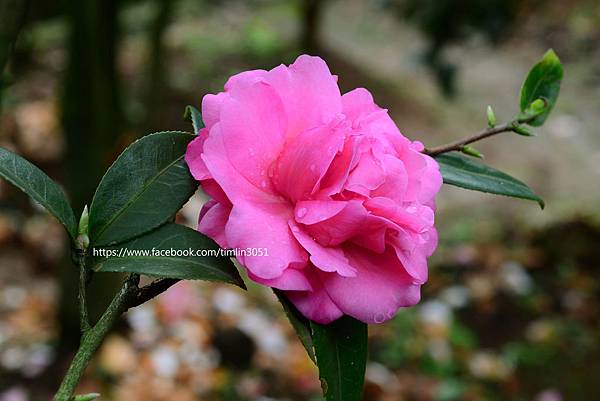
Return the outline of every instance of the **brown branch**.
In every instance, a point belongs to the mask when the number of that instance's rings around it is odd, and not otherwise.
[[[461,151],[463,147],[471,143],[499,134],[505,132],[515,132],[521,135],[530,136],[524,128],[519,125],[531,122],[542,112],[532,113],[530,112],[526,111],[518,115],[512,120],[506,123],[492,127],[489,127],[470,137],[443,145],[431,148],[425,148],[422,153],[433,156],[452,151]]]
[[[500,133],[513,131],[514,127],[514,122],[502,124],[492,128],[488,128],[470,137],[443,145],[431,148],[426,148],[422,153],[432,156],[452,151],[460,151],[462,147],[469,144]]]

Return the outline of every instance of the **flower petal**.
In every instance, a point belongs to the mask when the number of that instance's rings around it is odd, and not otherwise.
[[[215,95],[213,94],[208,94],[203,97],[202,102],[202,119],[207,129],[210,129],[214,125],[220,120],[220,115],[221,107],[223,102],[229,95],[224,92],[221,92]]]
[[[392,250],[388,250],[382,254],[376,254],[354,247],[346,247],[346,253],[352,265],[357,268],[357,277],[343,277],[333,273],[319,273],[320,277],[327,292],[333,301],[344,313],[354,317],[366,323],[381,323],[392,318],[400,307],[411,306],[417,303],[420,298],[420,285],[414,283],[401,266]]]
[[[202,154],[204,150],[204,144],[209,134],[209,130],[205,128],[200,130],[196,138],[189,143],[184,158],[193,177],[199,181],[211,178],[211,175],[206,166],[202,158]]]
[[[220,203],[228,205],[231,207],[231,203],[229,199],[219,184],[213,179],[208,179],[200,182],[201,187],[204,192],[213,199]]]
[[[256,276],[265,279],[273,279],[282,275],[285,269],[292,267],[301,267],[305,265],[307,260],[307,254],[292,235],[287,222],[293,217],[291,207],[283,203],[262,203],[236,202],[233,207],[226,228],[226,236],[228,245],[232,248],[250,250],[259,248],[266,249],[268,256],[255,256],[251,253],[237,257],[240,263]]]
[[[245,86],[233,86],[230,91],[230,96],[222,102],[220,119],[221,133],[228,158],[235,169],[257,187],[266,192],[274,193],[267,171],[273,162],[277,159],[283,147],[286,122],[281,101],[272,87],[261,81]]]
[[[270,279],[265,279],[257,276],[249,271],[248,274],[249,278],[258,283],[270,287],[288,291],[311,291],[312,287],[306,276],[305,269],[288,268],[278,277]]]
[[[262,202],[277,202],[278,198],[260,189],[254,185],[234,167],[229,158],[224,144],[224,140],[221,128],[221,123],[217,123],[211,129],[210,134],[204,144],[204,150],[202,157],[211,175],[223,190],[227,197],[234,203],[239,200],[245,201]]]
[[[277,163],[273,179],[276,189],[293,202],[304,199],[311,194],[315,192],[321,179],[325,174],[338,150],[342,149],[345,137],[343,128],[330,125],[325,125],[302,133],[287,143]]]
[[[319,244],[302,230],[292,221],[288,222],[294,236],[302,246],[310,255],[310,261],[319,269],[326,272],[336,272],[342,276],[348,277],[352,277],[356,275],[356,269],[349,264],[348,260],[345,256],[341,248],[325,247]]]
[[[356,193],[366,196],[369,196],[371,191],[379,187],[385,180],[384,171],[382,166],[378,160],[373,156],[371,152],[364,152],[361,156],[357,166],[350,172],[345,188]]]
[[[362,232],[370,230],[365,224],[367,220],[368,212],[362,204],[361,200],[353,200],[349,201],[343,201],[344,205],[343,209],[338,213],[327,219],[313,224],[306,224],[305,230],[321,244],[325,246],[336,246]],[[295,214],[298,216],[298,209]]]
[[[334,216],[343,210],[346,206],[348,202],[341,201],[311,200],[306,201],[301,201],[295,204],[295,218],[297,222],[304,224],[314,224],[328,219]]]
[[[343,313],[332,300],[327,292],[318,276],[314,267],[309,265],[307,268],[307,277],[312,287],[312,291],[286,291],[287,297],[305,317],[320,324],[327,324],[341,317]]]
[[[198,223],[198,231],[213,239],[222,248],[228,248],[228,245],[225,234],[225,228],[232,208],[212,200],[206,203],[201,210]]]
[[[331,74],[327,65],[321,58],[304,55],[300,55],[293,64],[288,67],[281,65],[268,72],[265,79],[276,89],[283,102],[285,112],[288,118],[287,136],[293,137],[305,131],[329,122],[341,112],[341,97],[336,78]]]

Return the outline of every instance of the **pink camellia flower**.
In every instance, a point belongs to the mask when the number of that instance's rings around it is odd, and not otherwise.
[[[257,70],[244,72],[229,78],[223,93],[205,95],[202,102],[202,115],[206,126],[189,145],[185,157],[191,172],[211,199],[200,212],[198,230],[212,238],[223,248],[239,248],[250,252],[237,258],[253,281],[281,290],[307,318],[319,323],[328,323],[346,314],[368,323],[380,323],[393,317],[399,308],[413,305],[420,300],[420,287],[427,279],[427,259],[437,246],[437,233],[434,226],[435,196],[442,183],[437,162],[422,153],[423,144],[409,140],[402,135],[385,110],[377,106],[368,90],[358,88],[341,96],[337,81],[321,58],[302,55],[289,67],[281,65],[269,71]],[[266,256],[252,250],[262,249]]]

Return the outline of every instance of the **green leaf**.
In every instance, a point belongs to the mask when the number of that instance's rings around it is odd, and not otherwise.
[[[197,135],[200,129],[204,128],[203,119],[202,121],[202,116],[199,110],[192,106],[188,105],[185,110],[184,115],[184,119],[192,122],[194,133]]]
[[[65,194],[56,182],[55,182],[36,166],[20,156],[3,148],[0,148],[0,175],[28,195],[46,209],[61,222],[73,240],[77,235],[77,220],[73,211]]]
[[[89,236],[92,245],[109,245],[128,240],[156,228],[170,219],[183,205],[196,190],[197,184],[184,161],[184,155],[187,145],[195,136],[182,132],[160,132],[143,137],[132,144],[123,152],[106,173],[96,191],[91,205],[89,219]]]
[[[289,320],[297,334],[302,344],[306,350],[311,360],[316,364],[316,359],[312,337],[310,321],[299,312],[296,308],[287,298],[282,291],[275,289],[273,291],[282,305],[285,312]]]
[[[532,126],[542,126],[556,102],[559,94],[561,82],[563,75],[563,68],[559,59],[553,50],[549,49],[545,54],[541,60],[532,68],[522,86],[520,94],[520,108],[521,112],[525,112],[533,102],[539,99],[545,99],[547,103],[547,107],[543,113],[527,123]]]
[[[230,258],[219,253],[220,248],[214,241],[194,230],[184,226],[172,223],[167,223],[154,231],[117,246],[99,248],[95,248],[90,251],[90,264],[95,271],[102,272],[128,272],[163,278],[189,279],[225,282],[245,288],[242,278]],[[197,255],[191,255],[188,251],[194,251]],[[206,253],[200,255],[201,250]],[[100,252],[109,252],[104,254]]]
[[[468,189],[536,201],[543,210],[545,202],[538,196],[524,183],[504,173],[475,161],[455,153],[443,154],[434,157],[439,164],[444,183]]]
[[[327,401],[358,401],[362,400],[365,373],[367,357],[367,343],[368,325],[351,317],[345,316],[327,325],[321,325],[311,322],[313,334],[313,339],[323,392]]]

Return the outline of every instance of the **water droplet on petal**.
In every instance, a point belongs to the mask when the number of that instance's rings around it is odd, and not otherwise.
[[[298,209],[296,213],[297,217],[301,218],[305,216],[307,213],[307,209],[304,207],[302,207]]]
[[[382,313],[377,313],[374,317],[374,321],[376,324],[383,323],[385,320],[385,315]]]
[[[311,164],[310,167],[309,166],[311,172],[315,172],[316,170],[316,166],[315,164]]]
[[[267,186],[267,182],[264,180],[262,180],[260,185],[261,185],[262,188],[266,188]]]

